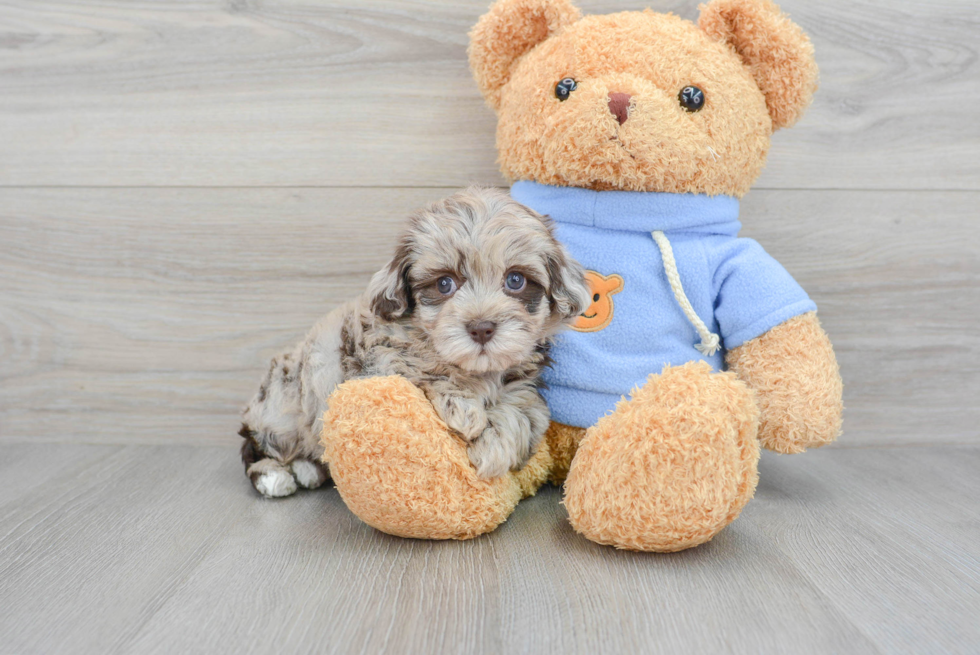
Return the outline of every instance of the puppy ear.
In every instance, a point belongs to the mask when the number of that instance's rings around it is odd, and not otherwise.
[[[774,129],[791,126],[799,119],[808,106],[817,87],[818,71],[813,52],[813,47],[807,35],[769,0],[714,0],[700,6],[699,27],[709,36],[730,46],[749,69],[765,98]]]
[[[562,320],[568,320],[578,316],[590,305],[591,292],[584,278],[585,273],[583,267],[571,257],[567,250],[558,242],[554,240],[552,252],[548,256],[546,265],[549,277],[549,287],[548,292],[551,302],[552,312],[560,316]]]
[[[408,277],[411,261],[411,246],[404,238],[396,250],[394,258],[381,270],[376,273],[369,284],[367,293],[370,300],[371,311],[384,320],[391,321],[411,313],[414,309],[414,299]]]
[[[511,73],[518,60],[535,46],[566,26],[578,21],[581,16],[579,10],[571,4],[570,0],[497,0],[486,14],[481,17],[470,33],[469,60],[472,73],[485,99],[494,110],[498,109],[502,87],[509,81]]]

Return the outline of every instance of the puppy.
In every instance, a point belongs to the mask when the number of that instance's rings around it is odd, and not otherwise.
[[[240,434],[245,440],[240,453],[248,476],[259,493],[271,497],[291,495],[299,487],[316,488],[328,479],[329,471],[321,462],[320,423],[332,390],[343,381],[359,377],[401,375],[420,387],[447,426],[467,442],[469,457],[481,477],[490,478],[523,466],[549,427],[549,410],[538,392],[541,369],[547,365],[550,340],[563,326],[576,318],[591,301],[583,269],[554,238],[550,220],[519,204],[501,190],[472,187],[415,213],[399,240],[393,260],[371,279],[367,292],[323,317],[293,350],[275,358],[258,391],[245,410]]]

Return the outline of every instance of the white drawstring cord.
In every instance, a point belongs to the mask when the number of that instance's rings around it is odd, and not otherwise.
[[[687,318],[700,336],[701,342],[695,345],[696,349],[706,356],[713,356],[720,348],[720,336],[709,331],[707,327],[694,310],[683,289],[677,268],[671,245],[665,234],[658,230],[651,233],[661,252],[665,273],[675,298]]]

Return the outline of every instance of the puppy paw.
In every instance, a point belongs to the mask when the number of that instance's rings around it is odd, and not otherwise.
[[[477,470],[478,476],[486,479],[500,477],[509,471],[518,469],[525,463],[515,450],[504,440],[500,436],[495,426],[488,426],[480,436],[467,447],[468,455],[471,462]]]
[[[307,489],[315,489],[321,486],[328,478],[328,474],[323,466],[314,462],[303,459],[293,460],[290,466],[292,473],[299,485]]]
[[[279,468],[275,468],[262,473],[258,473],[251,476],[254,487],[261,494],[266,497],[272,498],[283,497],[291,495],[297,491],[297,486],[296,481],[292,473],[284,469]]]
[[[487,414],[480,401],[453,395],[441,396],[435,406],[438,412],[449,428],[459,434],[466,442],[471,442],[479,437],[487,427]]]

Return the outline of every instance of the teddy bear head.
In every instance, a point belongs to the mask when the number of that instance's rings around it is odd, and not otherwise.
[[[714,0],[701,6],[698,24],[649,10],[582,17],[569,0],[498,0],[472,30],[469,54],[471,68],[482,93],[498,116],[497,145],[503,174],[511,179],[591,189],[744,195],[764,167],[772,131],[794,124],[808,105],[818,82],[812,46],[805,33],[768,0]]]

